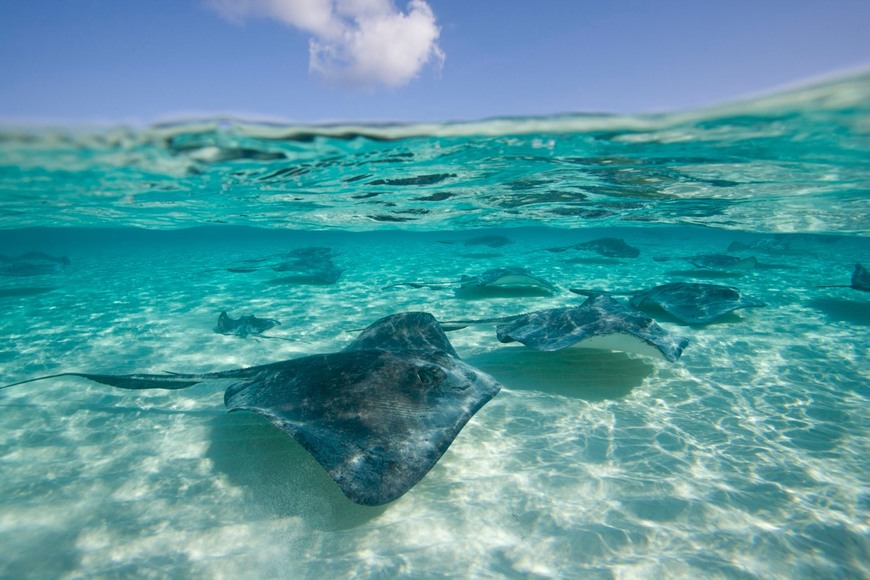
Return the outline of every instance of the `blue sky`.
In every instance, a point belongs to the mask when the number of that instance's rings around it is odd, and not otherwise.
[[[568,112],[639,112],[695,108],[761,92],[833,72],[870,66],[869,0],[691,0],[381,0],[0,0],[0,118],[7,120],[110,121],[153,121],[186,116],[227,113],[300,122],[469,120],[502,115],[541,115]]]

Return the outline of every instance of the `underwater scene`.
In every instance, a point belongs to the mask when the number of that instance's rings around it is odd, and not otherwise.
[[[646,116],[574,115],[439,124],[298,126],[216,119],[133,128],[5,127],[0,137],[0,577],[298,577],[867,578],[870,570],[870,276],[870,75],[864,74],[706,110]]]

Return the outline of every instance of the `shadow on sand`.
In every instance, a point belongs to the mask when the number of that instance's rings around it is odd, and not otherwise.
[[[382,514],[388,506],[369,507],[355,504],[346,498],[335,483],[311,455],[293,439],[269,423],[265,418],[253,413],[236,412],[217,416],[210,423],[210,445],[206,455],[218,470],[226,475],[232,484],[244,489],[246,503],[252,504],[267,514],[281,517],[294,516],[302,518],[311,527],[324,530],[340,530],[359,526]]]
[[[653,372],[653,365],[645,360],[632,357],[623,353],[581,348],[569,348],[554,352],[543,352],[521,347],[504,347],[486,353],[466,358],[466,362],[490,374],[507,388],[521,390],[532,390],[591,401],[599,401],[623,398],[634,388],[642,384],[645,378]]]

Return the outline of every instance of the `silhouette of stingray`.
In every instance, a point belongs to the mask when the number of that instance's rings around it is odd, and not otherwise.
[[[546,248],[546,251],[553,252],[563,252],[571,249],[592,251],[607,257],[620,258],[637,258],[640,254],[640,250],[628,244],[623,239],[606,237],[593,240],[586,242],[565,246]]]
[[[748,242],[734,241],[727,247],[727,252],[755,251],[775,255],[792,255],[818,257],[816,253],[805,249],[791,247],[792,241],[787,239],[774,237],[769,237]]]
[[[5,276],[31,276],[56,273],[61,272],[64,268],[70,264],[69,258],[64,256],[60,257],[54,257],[42,252],[29,252],[18,256],[12,257],[0,254],[0,275]]]
[[[271,257],[264,257],[247,259],[225,269],[234,273],[251,273],[265,269],[288,274],[284,277],[271,280],[266,282],[273,285],[284,284],[332,284],[338,281],[344,271],[333,263],[334,254],[331,248],[325,247],[302,247]]]
[[[463,275],[458,282],[401,282],[392,284],[382,288],[384,290],[400,286],[409,286],[413,288],[435,288],[458,285],[457,291],[460,295],[488,288],[518,288],[535,289],[539,291],[548,293],[555,292],[556,288],[548,282],[532,274],[528,269],[519,267],[505,267],[488,270],[478,275],[471,276]]]
[[[201,374],[145,374],[115,375],[69,372],[22,381],[2,388],[60,376],[77,376],[111,386],[128,389],[181,389],[212,379],[233,380],[224,393],[228,411],[247,410],[261,414],[310,452],[350,500],[363,505],[380,505],[393,501],[414,487],[437,462],[470,418],[502,388],[492,377],[461,361],[437,321],[429,313],[409,312],[388,316],[373,323],[343,350],[247,368]]]
[[[218,333],[228,335],[233,335],[241,337],[245,337],[252,334],[258,335],[280,324],[279,321],[272,319],[264,319],[251,315],[240,316],[238,319],[232,319],[224,310],[218,317],[217,325],[214,330]]]

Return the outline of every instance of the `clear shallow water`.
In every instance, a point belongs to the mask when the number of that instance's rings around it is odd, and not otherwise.
[[[124,391],[67,377],[0,391],[0,539],[2,576],[152,575],[239,576],[437,575],[635,577],[861,577],[870,574],[868,432],[870,294],[822,284],[848,284],[854,262],[868,263],[868,78],[858,78],[702,113],[650,118],[574,117],[431,126],[299,128],[220,122],[101,132],[7,131],[0,142],[0,254],[42,251],[71,258],[63,272],[0,279],[0,362],[5,383],[58,372],[199,372],[259,364],[343,348],[358,329],[393,311],[426,310],[443,319],[498,316],[582,302],[567,287],[635,289],[678,280],[734,285],[769,306],[738,312],[707,326],[688,326],[658,313],[659,324],[691,340],[676,364],[615,352],[574,350],[543,354],[497,343],[492,326],[470,327],[448,335],[461,357],[506,385],[468,424],[433,470],[403,498],[376,509],[351,504],[301,447],[255,414],[225,414],[222,388],[207,384],[176,392]],[[461,298],[448,289],[380,288],[406,280],[450,280],[508,264],[525,266],[560,288],[553,296]],[[225,268],[311,245],[332,247],[343,273],[336,284],[286,284],[274,270],[228,273]],[[732,273],[696,269],[684,261],[657,262],[653,257],[724,253],[731,242],[769,239],[774,233],[787,252],[754,251],[760,267]],[[286,340],[222,336],[211,331],[223,310],[281,320],[269,334]],[[589,253],[539,251],[605,236],[621,237],[642,251],[638,258],[613,259]],[[481,235],[505,235],[512,243],[497,248],[462,244]]]

